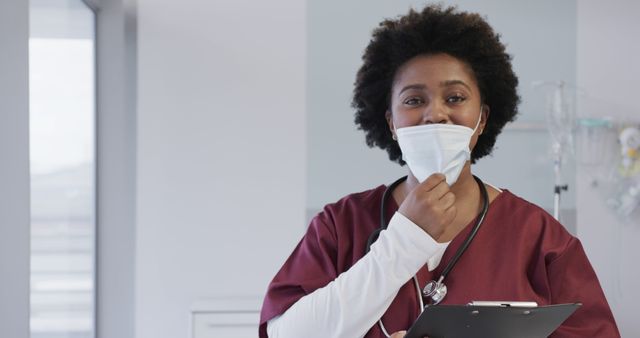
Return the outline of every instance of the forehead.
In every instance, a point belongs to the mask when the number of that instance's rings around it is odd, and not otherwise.
[[[471,67],[464,62],[454,57],[447,54],[436,54],[432,55],[420,55],[413,58],[402,65],[396,72],[393,83],[394,92],[399,87],[412,84],[422,84],[427,86],[428,88],[436,86],[440,83],[445,81],[456,80],[462,81],[477,91],[477,83]]]

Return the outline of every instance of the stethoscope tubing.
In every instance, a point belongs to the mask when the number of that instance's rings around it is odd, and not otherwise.
[[[436,282],[436,287],[445,287],[443,283],[446,277],[466,250],[476,235],[487,214],[489,206],[489,200],[488,193],[484,184],[479,178],[473,175],[480,189],[483,200],[482,210],[476,220],[474,226],[462,245],[458,249],[455,255],[447,265]],[[373,232],[368,238],[365,250],[365,254],[369,252],[371,246],[378,238],[381,232],[387,228],[385,207],[390,194],[396,187],[407,179],[407,175],[397,180],[387,187],[383,194],[381,203],[380,218],[380,227]],[[419,303],[421,308],[421,312],[424,311],[424,303],[417,276],[413,276],[413,280],[417,291]],[[380,318],[378,322],[384,334],[388,337],[390,337]],[[436,305],[443,299],[439,299],[434,305]]]

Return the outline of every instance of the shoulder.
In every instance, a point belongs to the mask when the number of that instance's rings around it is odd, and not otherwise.
[[[307,233],[314,232],[322,235],[326,238],[330,238],[338,253],[338,259],[337,264],[341,271],[345,270],[358,259],[362,256],[369,235],[380,226],[379,221],[381,202],[386,186],[382,185],[375,188],[347,195],[335,202],[328,204],[312,219]]]
[[[549,231],[559,236],[572,236],[561,223],[560,223],[543,208],[516,195],[508,190],[504,190],[500,195],[499,205],[496,211],[503,218],[517,219],[521,223],[527,227],[532,227],[539,231]]]
[[[500,200],[497,204],[495,218],[499,222],[505,222],[510,231],[516,235],[522,240],[530,243],[545,256],[545,260],[549,261],[554,259],[567,250],[577,239],[559,222],[545,210],[539,206],[520,197],[505,189],[499,196]]]
[[[317,226],[318,223],[329,228],[331,232],[335,234],[347,230],[351,232],[357,229],[356,224],[361,225],[365,225],[372,222],[374,216],[379,215],[381,199],[387,186],[381,185],[377,187],[363,191],[349,194],[332,203],[327,204],[323,208],[311,221],[310,227]]]
[[[319,215],[324,215],[332,218],[354,216],[363,212],[369,213],[375,210],[379,210],[382,196],[387,186],[381,185],[380,186],[367,190],[346,195],[335,202],[327,204]]]

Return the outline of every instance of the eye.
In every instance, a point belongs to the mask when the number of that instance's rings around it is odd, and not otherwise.
[[[458,94],[457,94],[447,97],[446,102],[449,103],[460,103],[465,101],[466,99],[466,97],[462,95]]]
[[[421,98],[417,97],[413,97],[406,99],[404,102],[405,105],[414,106],[416,106],[421,104],[424,102]]]

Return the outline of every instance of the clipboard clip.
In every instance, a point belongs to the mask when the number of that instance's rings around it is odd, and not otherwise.
[[[537,302],[527,301],[472,301],[466,305],[473,306],[479,306],[500,307],[525,307],[529,308],[538,306]]]

